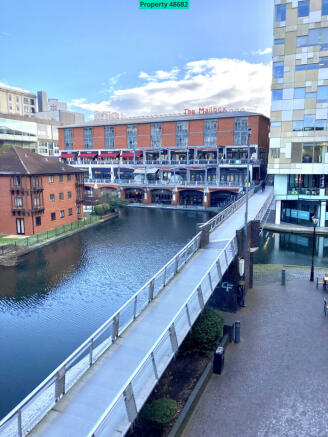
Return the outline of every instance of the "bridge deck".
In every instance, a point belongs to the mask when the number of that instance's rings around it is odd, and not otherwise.
[[[210,243],[206,249],[200,249],[168,285],[164,288],[160,294],[144,311],[135,321],[87,372],[75,386],[63,397],[30,434],[31,436],[56,437],[86,436],[149,351],[173,318],[181,308],[192,291],[228,241],[235,237],[235,232],[243,226],[245,206],[242,206],[239,210],[210,235]],[[256,215],[270,194],[270,187],[263,193],[257,193],[249,200],[249,220],[254,219]]]

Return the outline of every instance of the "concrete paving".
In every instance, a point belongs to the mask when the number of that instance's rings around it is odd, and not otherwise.
[[[81,379],[55,406],[32,432],[31,436],[61,437],[82,436],[87,435],[124,385],[174,317],[183,306],[197,284],[221,252],[223,248],[235,235],[236,230],[243,226],[244,216],[244,205],[218,229],[211,234],[210,245],[205,249],[199,250],[176,277],[165,288],[161,293],[130,326],[111,348],[95,363]],[[256,193],[249,201],[249,215],[250,219],[254,218],[270,194],[270,189],[263,193]]]
[[[195,410],[184,431],[182,437],[238,437],[328,437],[327,415],[328,409],[327,397],[328,393],[328,320],[323,313],[323,297],[328,294],[309,281],[309,268],[287,269],[287,286],[281,286],[277,280],[280,276],[280,267],[264,266],[255,275],[254,289],[249,291],[247,298],[247,308],[243,308],[237,315],[226,314],[226,319],[232,321],[237,319],[241,320],[241,343],[237,345],[232,344],[227,350],[224,370],[222,374],[212,376]],[[322,275],[323,270],[317,273]]]

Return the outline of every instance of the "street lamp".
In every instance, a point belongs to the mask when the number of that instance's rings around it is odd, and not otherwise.
[[[252,128],[248,128],[247,145],[247,165],[246,186],[246,190],[245,194],[246,198],[245,217],[244,230],[244,250],[245,270],[245,278],[246,276],[246,271],[247,265],[246,261],[247,253],[247,241],[248,237],[247,233],[248,223],[248,203],[249,183],[249,176],[250,156],[250,137],[252,132]]]
[[[313,227],[313,233],[312,252],[312,261],[310,277],[310,281],[313,282],[314,280],[314,263],[315,245],[316,241],[315,240],[316,231],[316,227],[318,223],[319,219],[314,216],[312,217]]]

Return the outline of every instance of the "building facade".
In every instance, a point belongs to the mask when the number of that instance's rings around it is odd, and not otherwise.
[[[0,234],[17,235],[33,235],[71,223],[83,217],[83,173],[77,169],[62,163],[57,159],[46,158],[28,150],[17,147],[13,147],[6,149],[0,150],[0,199],[1,203]]]
[[[87,123],[59,128],[59,145],[62,160],[87,170],[90,177],[85,181],[91,192],[95,188],[103,190],[118,190],[121,196],[135,202],[216,207],[242,191],[246,181],[248,128],[252,129],[250,141],[251,149],[250,181],[256,182],[265,176],[269,141],[269,119],[260,114],[245,112],[224,112],[202,115],[183,115],[136,118]]]
[[[328,225],[328,211],[327,207],[328,193],[328,66],[328,0],[275,0],[273,62],[270,150],[268,169],[268,173],[273,174],[276,204],[276,224],[281,221],[307,225],[312,224],[312,217],[317,217],[321,226]]]
[[[26,117],[30,117],[37,112],[37,104],[36,95],[19,89],[11,88],[6,88],[0,87],[0,113],[5,114],[25,116]]]

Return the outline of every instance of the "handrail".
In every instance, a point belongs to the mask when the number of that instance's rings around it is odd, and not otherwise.
[[[270,195],[267,199],[262,207],[256,216],[255,219],[256,220],[262,221],[263,217],[264,219],[265,214],[270,206],[274,197],[274,194],[273,189]]]
[[[7,415],[0,421],[0,432],[2,427],[17,414],[20,414],[21,410],[43,389],[51,382],[53,378],[58,377],[64,369],[64,372],[67,365],[73,362],[80,352],[88,346],[93,347],[93,343],[97,336],[108,328],[128,306],[133,301],[137,299],[139,295],[159,277],[167,268],[170,264],[175,263],[174,271],[174,275],[166,282],[164,286],[179,272],[185,263],[179,267],[179,257],[196,243],[196,250],[193,250],[192,255],[199,249],[201,232],[200,232],[191,240],[172,258],[151,278],[127,301],[106,321],[92,334],[64,361],[23,400]],[[114,327],[113,328],[113,344],[119,335],[119,325]],[[120,335],[144,309],[143,307],[140,312],[134,316],[132,320],[125,324],[120,332]],[[147,306],[151,302],[154,296],[150,296]],[[89,364],[92,365],[96,360]],[[47,412],[51,410],[50,407]],[[17,435],[23,435],[21,430],[21,434]],[[106,348],[103,352],[108,349]]]
[[[96,432],[103,424],[112,409],[120,398],[124,393],[133,380],[151,356],[155,349],[161,342],[170,329],[174,324],[188,304],[201,287],[204,281],[208,276],[212,269],[216,264],[222,253],[226,251],[227,249],[235,239],[235,237],[231,240],[230,240],[220,252],[218,256],[213,263],[209,267],[206,272],[194,288],[189,297],[185,300],[177,314],[173,317],[160,336],[156,342],[152,346],[147,354],[133,373],[128,379],[114,399],[109,406],[105,411],[96,424],[90,432],[87,437],[96,437]],[[236,250],[236,246],[234,246],[234,253]]]

